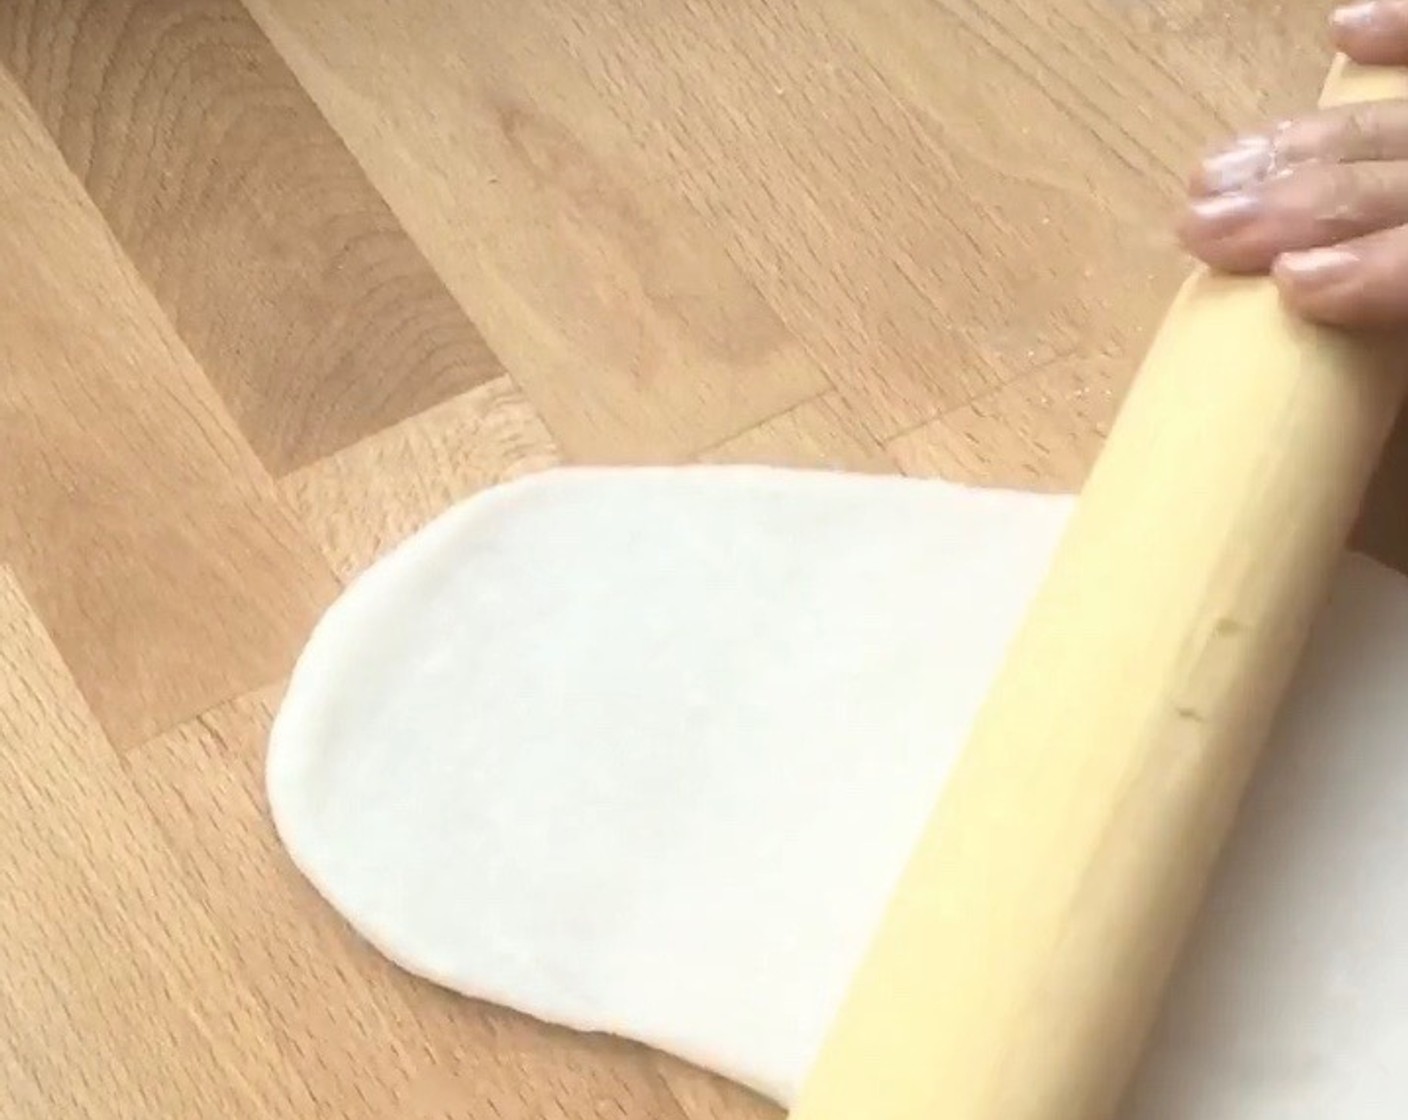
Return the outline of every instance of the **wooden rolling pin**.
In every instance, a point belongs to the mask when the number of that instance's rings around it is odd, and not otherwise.
[[[1166,317],[1087,485],[1045,582],[793,1110],[791,1120],[1106,1120],[1117,1107],[1212,869],[1408,384],[1408,350],[1307,325],[1284,312],[1271,281],[1198,273],[1189,280]],[[1336,62],[1321,104],[1408,95],[1405,74]]]

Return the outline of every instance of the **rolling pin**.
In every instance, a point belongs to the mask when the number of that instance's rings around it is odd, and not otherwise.
[[[1112,1115],[1141,1052],[1167,982],[1408,385],[1405,342],[1344,334],[1298,321],[1282,308],[1272,281],[1199,271],[1182,288],[1159,330],[1085,487],[1055,557],[796,1102],[791,1120],[1105,1120]],[[1321,105],[1408,95],[1402,71],[1359,67],[1336,60]]]

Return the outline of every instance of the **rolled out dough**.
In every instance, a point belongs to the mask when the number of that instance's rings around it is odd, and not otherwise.
[[[1068,498],[966,489],[942,482],[758,468],[564,469],[512,483],[456,507],[364,573],[322,619],[299,662],[271,735],[267,785],[276,826],[296,865],[361,934],[408,971],[568,1027],[630,1036],[742,1081],[785,1104],[797,1090],[906,857],[1042,574],[1072,504]],[[1285,1120],[1402,1115],[1408,1093],[1408,581],[1361,557],[1347,557],[1125,1113],[1132,1120]]]

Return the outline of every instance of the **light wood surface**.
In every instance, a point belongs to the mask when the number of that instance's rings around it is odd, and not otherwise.
[[[448,1117],[733,1120],[777,1111],[701,1073],[612,1040],[578,1038],[448,994],[398,973],[354,938],[293,872],[272,839],[259,778],[269,716],[307,628],[350,575],[459,496],[553,462],[748,460],[889,470],[1049,489],[1078,485],[1185,267],[1166,232],[1188,160],[1215,135],[1305,106],[1327,61],[1315,5],[1174,0],[678,0],[8,0],[0,5],[0,903],[0,1115],[18,1117]],[[1392,451],[1363,538],[1394,563],[1407,559],[1408,450]]]

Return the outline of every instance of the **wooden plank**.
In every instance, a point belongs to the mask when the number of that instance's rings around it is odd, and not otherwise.
[[[681,13],[634,0],[613,0],[584,9],[565,0],[551,6],[564,69],[575,65],[633,132],[653,179],[676,182],[716,229],[873,433],[885,439],[1082,347],[1093,351],[1142,336],[1161,311],[1181,269],[1165,219],[1181,175],[1125,174],[1138,187],[1130,204],[1089,172],[1115,164],[1106,133],[1119,133],[1139,107],[1126,100],[1107,103],[1122,117],[1102,133],[1069,126],[1066,100],[1087,83],[1083,62],[1064,87],[1024,76],[1026,51],[1043,52],[1056,29],[983,37],[954,35],[955,14],[945,6],[925,5],[924,20],[933,47],[928,66],[957,76],[916,93],[874,57],[869,18],[849,20],[835,6],[756,0]],[[977,99],[964,96],[965,76],[987,75]],[[1111,276],[1132,298],[1119,308],[1110,304]],[[1058,30],[1077,43],[1094,30],[1082,24]],[[1158,152],[1170,164],[1175,140],[1158,139]],[[1062,158],[1053,164],[1045,156],[1059,146]]]
[[[701,461],[717,463],[744,463],[871,472],[893,472],[896,464],[879,442],[869,435],[861,419],[840,393],[832,391],[806,402],[701,455]]]
[[[0,6],[0,53],[115,235],[230,408],[245,437],[275,474],[314,460],[503,372],[498,361],[238,0],[8,0]]]
[[[1171,225],[1187,172],[1197,154],[1220,135],[1247,83],[1223,83],[1204,52],[1166,61],[1157,54],[1174,35],[1137,32],[1145,6],[1057,0],[1036,8],[1010,0],[985,4],[920,0],[824,0],[826,15],[854,41],[894,95],[910,107],[951,160],[955,177],[968,187],[934,204],[955,209],[974,204],[987,215],[991,232],[971,249],[1006,262],[1001,284],[989,289],[979,346],[991,357],[1001,384],[1012,384],[1068,361],[1100,362],[1117,352],[1132,375],[1188,264],[1176,247]],[[1270,40],[1264,15],[1237,17],[1242,24],[1262,23],[1257,36],[1227,38],[1244,71],[1256,72],[1251,44]],[[1047,437],[1060,439],[1064,413],[1044,423]],[[1301,104],[1319,80],[1319,68],[1301,90]]]
[[[687,1120],[780,1120],[785,1112],[780,1107],[752,1092],[723,1078],[665,1055],[660,1055],[656,1061],[674,1097]]]
[[[577,66],[633,132],[652,178],[675,182],[733,245],[735,255],[875,433],[885,439],[1078,349],[1095,355],[1115,346],[1129,353],[1132,368],[1184,269],[1168,229],[1186,167],[1231,121],[1254,122],[1253,104],[1304,107],[1319,77],[1312,42],[1323,39],[1323,13],[1262,10],[1216,14],[1195,1],[1115,6],[1093,0],[1062,0],[1053,4],[830,0],[821,4],[767,0],[667,8],[641,0],[610,0],[585,7],[563,0],[550,5],[563,68]],[[1247,96],[1262,83],[1270,52],[1282,63],[1273,98]],[[1200,49],[1177,45],[1195,35]]]
[[[889,442],[888,450],[906,474],[926,476],[936,475],[953,482],[1049,492],[1078,491],[1099,452],[1129,381],[1122,355],[1110,354],[1097,361],[1082,356],[1057,362],[1032,376],[1022,378]]]
[[[130,745],[224,698],[282,675],[299,640],[336,587],[327,566],[277,502],[263,470],[26,103],[19,88],[0,70],[0,448],[0,560],[13,566],[107,732],[120,746]]]
[[[648,182],[676,184],[730,247],[735,257],[874,433],[884,438],[987,390],[1007,376],[1010,353],[1030,348],[1024,336],[1014,341],[1005,297],[1030,266],[995,250],[1005,232],[981,192],[922,120],[889,89],[853,42],[802,0],[761,0],[665,7],[642,0],[609,0],[585,6],[558,0],[542,6],[541,51],[553,50],[554,66],[606,101],[635,141]]]
[[[304,1117],[316,1114],[311,1097],[276,1048],[263,1008],[244,986],[241,961],[231,955],[213,918],[192,899],[158,833],[12,576],[0,568],[0,824],[0,1070],[0,1113],[11,1116],[186,1118],[192,1116]]]
[[[640,146],[616,122],[612,103],[573,78],[537,5],[467,5],[451,0],[303,0],[296,4],[251,0],[250,9],[453,291],[472,313],[569,458],[619,461],[687,458],[826,388],[826,381],[749,277],[733,261],[719,235],[699,220],[668,181],[643,175]]]
[[[355,935],[298,874],[279,845],[266,811],[262,777],[264,747],[279,691],[273,688],[226,704],[126,756],[135,781],[198,898],[241,963],[242,974],[272,1023],[282,1050],[320,1107],[310,1115],[346,1117],[493,1117],[502,1120],[572,1119],[591,1114],[622,1120],[679,1120],[680,1114],[647,1056],[627,1045],[548,1030],[508,1012],[476,1003],[432,986],[397,969]]]
[[[323,461],[295,472],[280,482],[279,489],[338,574],[347,579],[462,498],[522,474],[556,465],[558,456],[552,441],[531,407],[507,379],[500,379]]]
[[[1097,366],[1118,353],[1131,376],[1189,263],[1175,247],[1171,228],[1189,169],[1207,147],[1312,105],[1328,59],[1324,8],[1257,5],[1219,6],[1196,0],[1165,0],[1150,4],[1111,4],[1102,0],[976,3],[958,0],[825,0],[820,6],[939,140],[967,189],[953,204],[977,198],[1000,225],[1001,235],[981,248],[1009,262],[1010,282],[992,298],[1007,327],[989,335],[1006,384],[1082,355]],[[1046,441],[1062,442],[1068,413],[1059,409],[1049,416],[1027,415]],[[999,464],[1005,452],[993,445],[983,455]]]

